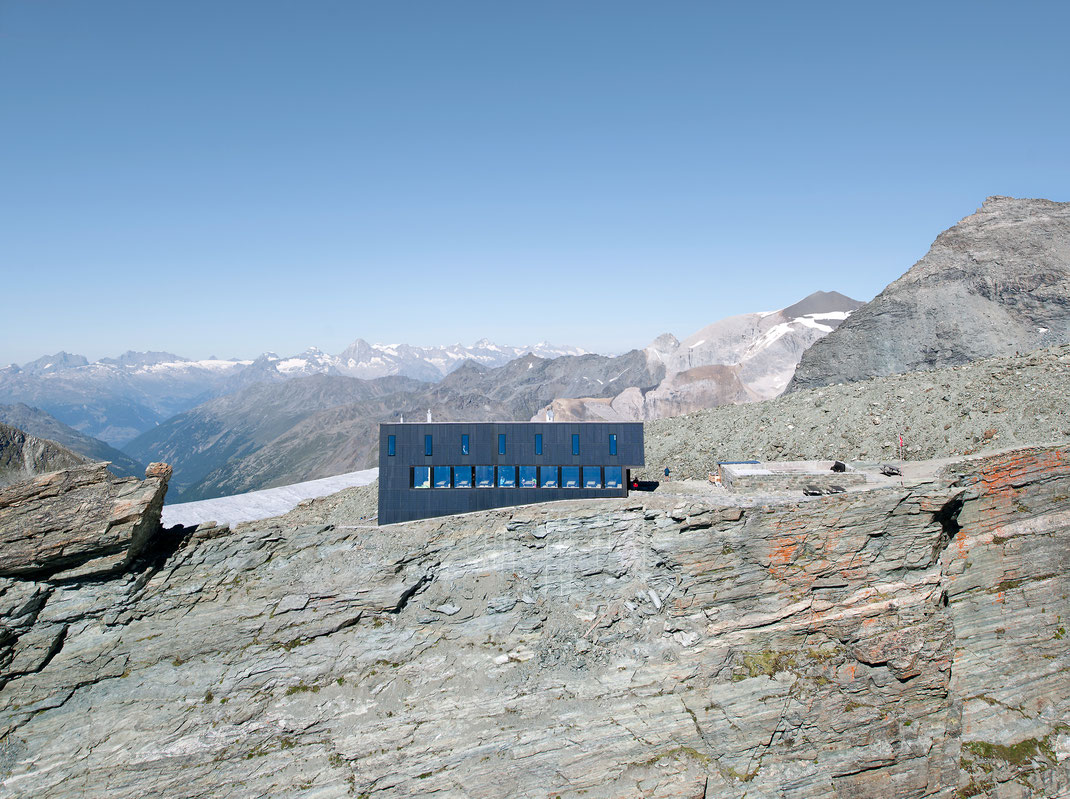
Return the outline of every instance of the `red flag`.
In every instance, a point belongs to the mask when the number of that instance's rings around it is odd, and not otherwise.
[[[901,433],[899,436],[899,447],[902,448],[903,444],[903,439]]]

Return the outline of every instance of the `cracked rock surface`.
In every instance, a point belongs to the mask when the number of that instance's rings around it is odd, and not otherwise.
[[[727,499],[648,495],[513,508],[376,528],[357,521],[294,525],[286,517],[237,527],[166,531],[148,555],[108,578],[55,580],[46,575],[10,575],[0,585],[0,634],[19,651],[0,695],[0,794],[25,797],[504,796],[854,797],[1061,796],[1070,791],[1070,655],[1065,637],[1070,611],[1070,447],[1020,449],[953,464],[935,478],[801,501],[739,506]]]

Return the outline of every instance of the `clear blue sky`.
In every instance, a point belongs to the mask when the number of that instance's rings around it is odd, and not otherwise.
[[[192,357],[290,354],[313,344],[335,353],[353,339],[434,344],[488,337],[515,345],[544,339],[610,352],[643,345],[664,330],[682,336],[728,314],[782,307],[819,288],[869,299],[924,254],[934,237],[995,194],[1070,200],[1070,3],[964,3],[469,2],[0,0],[0,258],[5,320],[0,363],[21,362],[64,348],[94,358],[131,349],[165,349]]]

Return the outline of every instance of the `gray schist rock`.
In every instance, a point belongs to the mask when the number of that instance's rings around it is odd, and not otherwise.
[[[953,465],[934,480],[808,500],[742,507],[672,495],[522,507],[376,528],[348,522],[297,526],[281,520],[192,531],[171,554],[103,579],[58,585],[44,577],[6,578],[0,596],[0,619],[19,651],[18,670],[0,693],[0,794],[31,797],[472,796],[844,797],[1063,796],[1070,790],[1070,515],[1070,447],[1017,450]]]
[[[27,578],[45,577],[51,581],[107,575],[128,566],[160,528],[160,517],[171,468],[165,464],[151,464],[143,481],[132,478],[116,478],[107,471],[106,464],[91,464],[76,468],[53,472],[0,489],[0,577]]]
[[[787,391],[894,374],[959,365],[983,357],[1006,356],[1070,342],[1070,203],[990,196],[979,210],[938,236],[926,256],[833,331],[813,344],[803,355]]]

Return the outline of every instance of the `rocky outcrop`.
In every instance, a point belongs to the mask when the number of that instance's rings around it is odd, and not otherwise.
[[[780,504],[736,506],[679,494],[525,507],[377,528],[354,520],[292,527],[287,521],[198,530],[175,541],[169,554],[105,579],[57,584],[44,577],[7,578],[0,600],[3,623],[24,645],[20,669],[0,694],[0,787],[11,796],[375,796],[677,796],[681,797],[1058,796],[1070,790],[1070,657],[1064,638],[1069,617],[1070,449],[1027,449],[950,466],[936,480]]]
[[[960,365],[979,358],[1011,355],[1070,342],[1070,203],[992,196],[974,213],[940,235],[924,258],[831,333],[815,343],[804,353],[787,391],[900,373]]]
[[[0,487],[12,484],[47,472],[84,465],[90,463],[89,459],[71,451],[54,441],[33,436],[18,428],[0,422]]]
[[[150,464],[145,480],[112,477],[104,464],[91,464],[77,468],[53,472],[0,490],[0,578],[65,580],[104,576],[127,568],[143,550],[160,527],[160,517],[171,468],[165,464]]]
[[[94,462],[109,461],[109,470],[119,476],[140,476],[144,471],[145,465],[136,461],[124,453],[63,423],[43,410],[20,403],[12,405],[0,405],[0,422],[10,425],[40,439],[46,439],[57,443],[74,453]],[[69,462],[52,468],[65,468],[76,464]]]

